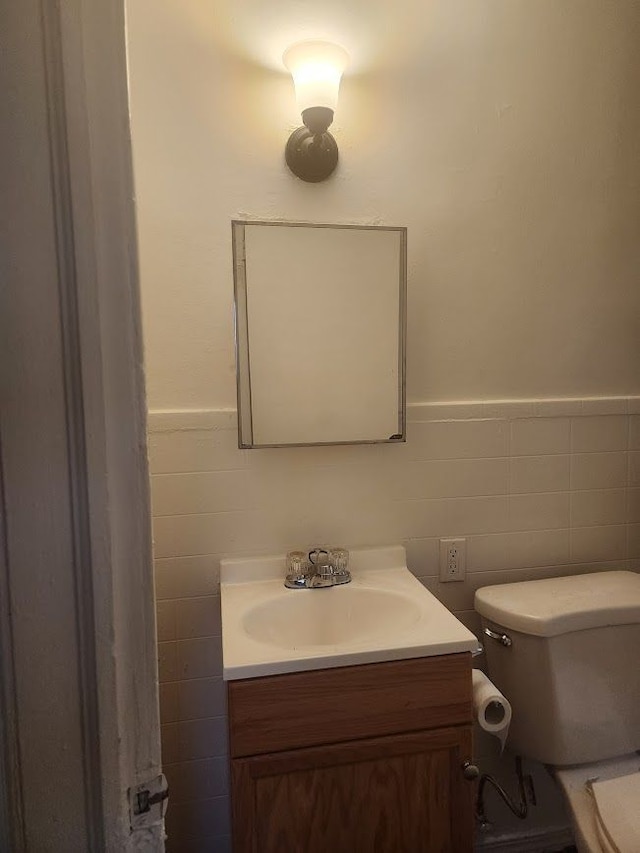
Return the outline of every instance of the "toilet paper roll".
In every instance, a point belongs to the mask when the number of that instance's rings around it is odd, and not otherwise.
[[[512,714],[510,703],[481,670],[473,669],[472,674],[474,712],[478,723],[483,730],[497,737],[501,744],[501,752],[503,751],[507,737]]]

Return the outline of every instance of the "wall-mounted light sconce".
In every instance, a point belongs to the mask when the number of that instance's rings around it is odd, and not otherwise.
[[[335,138],[327,131],[334,118],[341,76],[349,61],[348,53],[341,47],[331,43],[319,41],[307,41],[293,45],[284,52],[283,62],[293,77],[297,101],[304,125],[292,133],[285,148],[285,159],[292,172],[304,181],[317,182],[324,180],[332,174],[338,162],[338,150]]]

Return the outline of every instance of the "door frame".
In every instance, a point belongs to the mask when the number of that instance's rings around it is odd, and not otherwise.
[[[47,354],[46,342],[31,340],[26,327],[3,352],[3,383],[12,393],[0,416],[0,715],[5,722],[0,731],[0,849],[29,850],[35,837],[47,838],[47,824],[38,827],[31,783],[26,784],[23,762],[33,730],[33,699],[37,686],[30,683],[29,644],[33,642],[24,613],[32,600],[35,614],[46,568],[43,556],[27,565],[20,547],[38,513],[29,511],[29,497],[37,504],[39,480],[30,494],[15,476],[18,428],[43,435],[42,423],[49,415],[27,382],[22,388],[10,379],[39,358],[37,370],[60,378],[61,418],[50,426],[61,430],[65,472],[38,470],[49,495],[55,493],[65,520],[52,535],[51,549],[64,545],[72,556],[57,577],[50,579],[52,600],[64,588],[74,593],[42,613],[51,628],[72,619],[75,652],[68,662],[77,674],[77,693],[68,696],[69,707],[77,710],[81,758],[76,798],[56,799],[56,821],[77,825],[92,851],[164,850],[162,822],[135,832],[130,827],[128,788],[144,783],[161,773],[155,620],[148,470],[146,452],[146,408],[128,100],[124,0],[23,0],[7,15],[13,79],[28,77],[33,99],[7,110],[14,140],[28,125],[27,111],[33,110],[33,128],[43,127],[38,142],[48,152],[50,185],[34,188],[18,167],[13,174],[11,140],[3,158],[13,198],[22,192],[42,192],[53,239],[49,258],[43,250],[41,275],[26,283],[36,288],[54,282],[42,304],[56,328],[59,347]],[[30,233],[27,215],[23,223],[8,226],[13,255],[5,279],[6,316],[24,323],[24,261],[33,265],[40,233]],[[46,816],[46,784],[37,789],[42,811]],[[19,425],[16,417],[32,411],[33,419]],[[54,738],[57,720],[50,719]],[[46,538],[39,553],[48,551]]]

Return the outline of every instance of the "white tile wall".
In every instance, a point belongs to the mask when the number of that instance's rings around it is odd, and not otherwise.
[[[627,416],[603,416],[601,417],[586,417],[574,419],[572,423],[572,451],[578,453],[585,452],[627,450],[629,425]]]
[[[511,422],[511,453],[517,456],[524,455],[542,455],[568,452],[571,448],[571,422],[570,418],[554,417],[531,419],[519,419]]]
[[[567,455],[540,455],[536,456],[513,456],[510,461],[509,474],[509,489],[512,494],[563,491],[568,491],[570,487],[570,463],[571,457]]]
[[[279,553],[325,540],[349,546],[403,542],[411,570],[473,630],[479,629],[472,598],[481,585],[626,566],[640,571],[640,416],[632,403],[614,400],[525,401],[417,406],[410,410],[407,445],[238,450],[233,414],[227,412],[151,413],[149,444],[153,505],[164,762],[172,793],[167,823],[172,851],[230,851],[225,687],[222,678],[219,595],[219,559],[223,554]],[[441,584],[438,580],[438,538],[444,536],[467,536],[467,580],[462,584]]]
[[[572,455],[571,466],[571,488],[576,489],[590,489],[623,487],[627,485],[628,473],[628,465],[627,452],[594,452],[592,453],[577,453]]]

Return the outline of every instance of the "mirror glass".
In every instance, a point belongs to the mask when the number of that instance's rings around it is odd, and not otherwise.
[[[233,232],[238,398],[239,446],[249,447],[405,441],[405,374],[406,228],[233,221]]]

